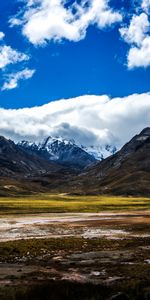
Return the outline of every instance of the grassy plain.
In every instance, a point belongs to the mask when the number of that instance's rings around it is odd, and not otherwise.
[[[62,194],[38,194],[36,195],[28,196],[8,197],[0,198],[0,215],[11,214],[19,214],[42,213],[46,213],[50,212],[55,213],[74,212],[90,212],[95,213],[93,212],[110,211],[123,211],[130,210],[128,211],[139,210],[145,210],[150,209],[150,198],[140,197],[129,197],[107,196],[77,196]]]

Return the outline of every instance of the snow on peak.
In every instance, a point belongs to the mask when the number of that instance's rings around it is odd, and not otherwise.
[[[36,144],[31,142],[23,141],[17,144],[24,146],[22,147],[27,148],[29,148],[33,150],[35,149],[39,151],[46,151],[49,153],[51,160],[55,160],[59,159],[61,153],[68,151],[69,153],[69,148],[78,147],[94,157],[94,158],[98,160],[102,160],[113,154],[118,150],[115,146],[107,145],[94,145],[86,146],[75,142],[75,140],[71,139],[67,139],[63,137],[59,136],[49,136],[46,138],[41,142]]]
[[[117,150],[118,149],[114,146],[108,145],[102,146],[92,145],[87,147],[82,145],[82,149],[87,152],[91,155],[92,155],[98,160],[102,160],[108,157],[109,156],[113,155]]]
[[[40,144],[42,147],[46,147],[46,148],[55,143],[59,144],[70,145],[75,145],[75,141],[72,139],[68,140],[60,136],[54,136],[56,137],[50,136],[48,137]]]

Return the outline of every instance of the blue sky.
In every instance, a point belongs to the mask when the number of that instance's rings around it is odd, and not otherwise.
[[[138,41],[134,40],[134,36],[130,29],[129,35],[129,28],[134,16],[143,18],[142,17],[146,16],[148,23],[149,17],[148,8],[143,8],[142,1],[137,1],[136,10],[133,4],[136,1],[110,1],[108,8],[122,16],[122,20],[117,16],[115,21],[108,25],[100,26],[97,24],[95,15],[93,21],[86,24],[86,32],[83,37],[64,38],[63,34],[58,32],[59,40],[53,38],[53,33],[47,37],[43,31],[42,41],[38,38],[31,35],[34,30],[31,18],[33,14],[25,20],[25,13],[31,11],[33,7],[26,7],[26,1],[16,1],[8,0],[0,2],[0,31],[5,34],[4,38],[0,41],[1,47],[8,46],[20,53],[24,54],[29,57],[22,58],[14,63],[7,63],[1,70],[0,84],[1,88],[0,95],[0,106],[6,108],[15,108],[30,107],[44,104],[54,100],[65,98],[71,98],[83,95],[101,95],[106,94],[112,97],[122,97],[131,94],[149,92],[150,82],[150,62],[143,58],[142,62],[137,61],[135,65],[132,60],[132,67],[128,66],[127,57],[130,49],[134,47],[141,50],[142,49],[145,37],[149,37],[149,29],[143,29],[143,33],[139,24],[139,29]],[[24,70],[25,72],[18,75],[16,86],[8,84],[15,74]],[[18,26],[14,26],[14,18],[20,20],[24,19],[24,23]],[[27,24],[30,30],[25,34],[22,32]],[[120,33],[120,28],[127,28],[126,33]],[[31,75],[26,69],[34,71]],[[68,4],[70,8],[73,1]],[[84,1],[78,1],[79,5]],[[60,3],[61,7],[66,7]],[[10,25],[10,19],[13,20]],[[7,85],[3,85],[7,82]]]

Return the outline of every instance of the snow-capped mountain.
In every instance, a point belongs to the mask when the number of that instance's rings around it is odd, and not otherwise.
[[[25,141],[18,143],[19,146],[33,153],[39,154],[47,159],[61,162],[65,163],[69,163],[78,164],[82,166],[84,165],[88,166],[96,160],[102,160],[107,157],[113,154],[117,151],[117,147],[108,145],[103,146],[99,145],[100,146],[87,146],[76,144],[76,142],[72,139],[73,140],[68,140],[59,136],[54,137],[50,136],[40,143],[36,144],[31,142]]]
[[[72,152],[76,147],[77,149],[77,145],[76,145],[74,140],[68,140],[61,137],[55,137],[49,136],[49,137],[45,139],[41,144],[40,142],[38,146],[41,150],[42,149],[48,150],[47,151],[51,157],[52,160],[61,160],[63,161],[69,158],[71,153],[70,154],[70,150]]]
[[[108,145],[104,146],[98,145],[100,146],[86,146],[78,144],[72,139],[73,140],[68,140],[59,136],[54,137],[50,136],[49,136],[40,143],[36,144],[31,142],[25,141],[18,143],[19,146],[25,150],[33,154],[34,153],[39,155],[49,160],[58,161],[62,163],[68,164],[77,165],[81,167],[85,167],[93,163],[97,160],[102,160],[107,157],[113,154],[117,151],[116,147]]]
[[[101,146],[92,146],[92,145],[87,147],[82,145],[81,148],[85,151],[91,155],[95,157],[96,160],[102,160],[110,156],[111,155],[115,154],[117,152],[117,148],[114,146],[109,145]]]
[[[74,140],[67,140],[61,137],[52,137],[50,136],[47,138],[42,142],[38,144],[25,141],[18,143],[19,147],[24,150],[30,153],[31,154],[37,154],[43,157],[48,160],[51,160],[56,161],[63,164],[73,166],[80,168],[84,168],[96,162],[96,160],[94,156],[88,153],[83,149],[77,145],[76,145]]]

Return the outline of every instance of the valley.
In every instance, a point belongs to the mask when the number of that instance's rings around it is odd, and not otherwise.
[[[149,126],[136,135],[117,152],[100,161],[73,142],[58,138],[47,137],[44,144],[38,145],[26,142],[17,143],[0,136],[0,300],[79,300],[83,299],[90,300],[150,300],[150,184],[150,129]]]
[[[150,0],[131,1],[103,0],[0,0],[0,166],[0,300],[150,300]]]

